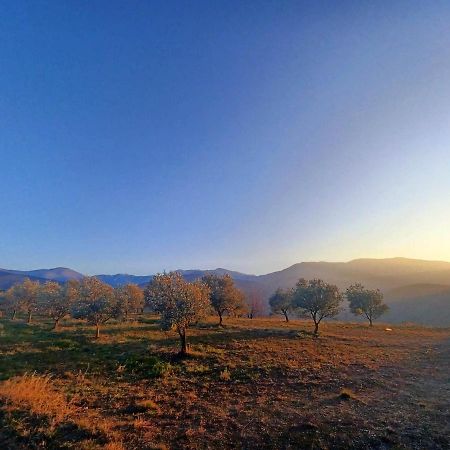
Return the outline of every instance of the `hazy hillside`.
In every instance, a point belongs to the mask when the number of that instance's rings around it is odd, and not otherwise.
[[[4,269],[0,269],[0,289],[7,289],[14,284],[22,282],[26,278],[38,281],[42,283],[49,280],[56,281],[61,283],[73,279],[79,279],[84,278],[82,274],[73,270],[68,268],[58,267],[59,268],[47,269],[41,269],[26,271]]]
[[[14,284],[23,282],[27,277],[36,281],[45,282],[46,280],[35,277],[14,273],[4,269],[0,269],[0,290],[5,290]]]
[[[386,290],[416,283],[445,284],[450,285],[450,263],[418,260],[402,258],[392,258],[388,259],[358,259],[346,263],[338,262],[334,263],[326,262],[307,262],[296,264],[286,269],[259,277],[269,292],[275,287],[292,287],[300,277],[309,278],[317,277],[336,284],[343,289],[353,282],[361,282],[368,287]]]
[[[385,299],[391,310],[382,319],[388,322],[415,322],[429,325],[450,326],[450,262],[429,261],[401,258],[391,258],[389,259],[359,259],[345,263],[309,262],[296,264],[286,269],[259,277],[261,293],[266,300],[277,287],[292,287],[300,277],[309,278],[321,278],[328,282],[333,283],[344,289],[353,283],[359,282],[370,288],[379,288],[385,295]],[[354,316],[345,311],[341,317],[347,320],[354,320]]]
[[[114,287],[119,286],[126,284],[131,283],[139,285],[146,285],[152,277],[152,275],[140,276],[126,274],[122,274],[108,275],[103,274],[95,276],[104,282]]]
[[[391,322],[408,321],[437,326],[450,326],[450,286],[427,284],[415,284],[394,289],[385,293],[385,298],[390,307],[390,310],[383,319]]]
[[[14,271],[15,273],[19,273],[25,275],[54,281],[63,282],[73,279],[81,280],[84,276],[84,275],[71,269],[62,267],[58,267],[51,269],[42,269],[27,271]]]

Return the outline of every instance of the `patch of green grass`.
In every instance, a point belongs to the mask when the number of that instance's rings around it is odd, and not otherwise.
[[[133,356],[128,357],[124,362],[123,366],[124,366],[126,370],[134,374],[147,378],[159,378],[164,376],[172,371],[173,367],[170,363],[162,361],[161,359],[156,356],[149,355],[143,356]]]

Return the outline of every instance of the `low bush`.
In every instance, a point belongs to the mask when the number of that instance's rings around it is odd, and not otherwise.
[[[134,374],[135,374],[150,378],[157,378],[162,377],[166,375],[172,371],[172,364],[162,361],[156,356],[148,356],[138,357],[132,356],[127,358],[124,364],[126,370]]]

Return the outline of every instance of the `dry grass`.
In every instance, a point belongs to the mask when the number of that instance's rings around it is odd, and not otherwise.
[[[38,415],[48,416],[51,420],[52,427],[62,422],[76,412],[76,408],[72,402],[68,402],[65,395],[53,388],[51,375],[38,375],[34,374],[25,374],[21,376],[17,376],[5,381],[0,384],[0,397],[4,399],[7,406],[24,409],[26,409],[32,413]]]
[[[385,324],[370,328],[360,324],[326,323],[319,338],[311,337],[311,323],[300,321],[284,322],[274,319],[228,319],[226,329],[217,329],[214,318],[189,332],[192,354],[188,359],[178,359],[176,334],[160,332],[154,317],[145,317],[132,324],[110,324],[99,341],[92,339],[92,329],[79,322],[70,322],[57,334],[48,331],[49,324],[41,323],[28,327],[2,320],[5,332],[0,345],[0,372],[7,379],[0,386],[0,448],[38,448],[43,441],[48,448],[98,449],[205,448],[430,448],[447,448],[450,444],[448,374],[450,370],[450,331],[409,326],[397,326],[387,333]],[[54,421],[53,430],[44,428],[48,417]]]

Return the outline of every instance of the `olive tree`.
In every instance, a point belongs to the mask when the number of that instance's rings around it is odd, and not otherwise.
[[[308,280],[300,279],[296,285],[294,293],[294,299],[293,303],[295,307],[299,308],[312,318],[315,326],[314,333],[317,336],[319,332],[319,325],[324,318],[335,317],[341,310],[341,305],[343,298],[337,286],[325,282],[319,279]]]
[[[136,312],[142,310],[144,305],[144,295],[143,291],[140,287],[132,283],[117,287],[114,290],[118,305],[122,315],[123,315],[126,320],[131,312]]]
[[[53,281],[48,281],[41,286],[39,294],[39,307],[42,312],[50,317],[54,321],[53,330],[58,330],[60,321],[70,314],[71,310],[78,298],[80,283],[76,280],[70,280],[62,285]]]
[[[293,289],[286,289],[286,290],[279,288],[275,292],[269,299],[269,303],[272,313],[277,314],[281,314],[285,317],[285,321],[289,323],[289,313],[294,309],[293,304]]]
[[[2,294],[2,310],[5,314],[10,312],[11,316],[11,320],[15,320],[16,318],[17,311],[19,307],[18,302],[17,290],[15,286],[12,286],[6,291]]]
[[[95,325],[96,329],[96,338],[100,338],[100,327],[111,319],[120,316],[120,309],[112,287],[95,277],[85,277],[80,282],[78,294],[78,300],[72,309],[72,314],[74,318],[86,319],[89,324]]]
[[[188,282],[183,279],[182,275],[176,272],[167,273],[155,275],[145,291],[145,296],[146,304],[154,311],[161,314],[161,328],[164,330],[176,330],[180,339],[180,354],[185,356],[188,352],[187,339],[187,330],[207,315],[209,308],[209,289],[207,285],[200,281]]]
[[[235,285],[231,276],[227,274],[221,276],[214,274],[208,274],[202,277],[202,282],[208,286],[210,291],[209,295],[212,308],[216,312],[219,317],[219,326],[223,326],[223,316],[226,314],[234,314],[238,311],[243,309],[244,305],[244,295]]]
[[[6,296],[11,306],[13,312],[12,319],[15,319],[16,311],[22,311],[27,313],[27,323],[31,323],[32,319],[32,314],[37,308],[37,303],[40,286],[39,282],[30,280],[27,277],[22,283],[14,285],[7,291]]]
[[[383,294],[378,289],[376,290],[365,289],[363,285],[358,283],[350,286],[346,291],[346,296],[349,304],[350,311],[356,316],[363,315],[368,319],[370,327],[373,325],[373,321],[388,311],[389,307],[383,302]]]

